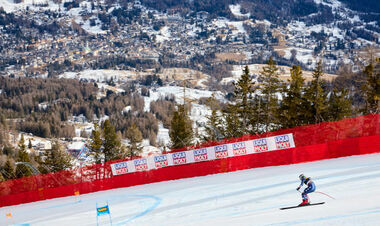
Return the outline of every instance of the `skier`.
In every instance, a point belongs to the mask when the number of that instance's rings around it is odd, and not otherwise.
[[[307,185],[307,188],[305,188],[302,194],[302,199],[303,199],[302,203],[299,204],[299,206],[307,205],[311,203],[309,203],[308,193],[311,193],[315,191],[316,187],[313,181],[312,182],[310,177],[306,177],[302,174],[300,175],[299,176],[299,180],[300,178],[301,182],[297,189],[298,191],[303,185],[303,184]]]

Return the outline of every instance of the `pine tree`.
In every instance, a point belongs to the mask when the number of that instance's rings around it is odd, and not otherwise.
[[[3,176],[5,180],[12,179],[16,178],[15,171],[15,169],[10,159],[11,158],[8,158],[4,166],[3,171]]]
[[[252,79],[249,75],[249,70],[248,66],[246,66],[240,78],[235,85],[234,96],[235,101],[234,108],[239,118],[239,125],[242,134],[246,134],[250,133],[253,129],[252,122],[252,118],[251,116],[253,112],[252,105],[252,101],[254,90],[254,83]]]
[[[28,149],[31,149],[32,147],[32,143],[30,138],[28,144]]]
[[[177,110],[174,111],[173,115],[169,132],[170,139],[172,144],[171,143],[171,148],[177,149],[180,148],[192,145],[193,139],[194,134],[192,126],[192,122],[189,117],[186,110],[184,105],[181,105],[177,106]]]
[[[250,116],[250,125],[252,126],[251,131],[250,133],[253,134],[262,133],[266,131],[263,125],[264,125],[264,119],[261,117],[264,115],[264,111],[263,98],[259,95],[255,95],[253,98],[251,106],[252,110]]]
[[[89,145],[89,149],[90,153],[94,156],[95,162],[96,163],[98,164],[102,162],[102,149],[103,141],[101,137],[101,131],[97,123],[95,123],[94,126],[94,130],[92,130],[92,135],[91,140]]]
[[[288,85],[283,87],[283,92],[284,96],[281,104],[280,111],[278,115],[282,126],[282,128],[290,128],[304,124],[305,119],[304,118],[305,104],[305,100],[303,96],[304,84],[305,80],[302,75],[302,71],[300,66],[293,66],[290,71],[291,75],[291,79]]]
[[[7,126],[8,128],[5,117],[1,112],[0,114],[0,155],[1,153],[1,149],[5,147],[8,143],[9,139],[9,134],[5,131],[7,131]]]
[[[236,107],[232,104],[229,104],[223,113],[223,117],[225,122],[225,129],[223,130],[224,136],[225,138],[240,137],[244,134],[242,130],[241,123],[240,123]]]
[[[364,71],[363,72],[366,77],[366,79],[365,83],[362,87],[363,95],[364,93],[365,104],[363,109],[362,110],[364,114],[375,113],[379,113],[380,111],[380,58],[377,58],[375,63],[372,63],[365,67]]]
[[[49,169],[49,172],[57,172],[63,170],[68,169],[72,167],[72,162],[71,164],[72,159],[71,155],[64,151],[58,141],[54,141],[52,147],[51,151],[47,152],[47,157],[43,165],[45,169]]]
[[[211,110],[211,115],[207,117],[207,123],[205,127],[205,135],[203,136],[203,140],[206,141],[215,141],[223,138],[223,132],[222,121],[220,113],[220,108],[214,95],[211,96],[213,97],[208,98],[207,105]]]
[[[18,145],[19,151],[25,151],[26,149],[25,141],[24,136],[25,135],[21,134],[21,137]]]
[[[138,156],[140,155],[142,151],[142,147],[141,142],[143,141],[143,137],[141,132],[135,123],[133,123],[131,127],[129,127],[126,134],[126,138],[129,140],[129,144],[127,145],[128,155],[130,157]]]
[[[317,65],[313,72],[313,79],[309,85],[306,90],[305,95],[307,102],[307,108],[309,108],[305,112],[306,119],[308,124],[313,123],[319,123],[326,120],[328,112],[327,111],[328,106],[327,101],[327,92],[323,88],[324,83],[322,79],[323,74],[322,67],[322,61],[320,60]]]
[[[105,161],[115,160],[120,159],[124,157],[122,151],[121,142],[115,131],[115,130],[114,126],[112,126],[109,120],[106,120],[103,125],[103,129],[104,145],[103,143],[104,148],[103,152]]]
[[[259,77],[261,81],[260,88],[262,95],[263,116],[262,114],[263,121],[264,131],[269,131],[275,129],[277,124],[277,119],[276,115],[278,112],[279,105],[277,96],[276,95],[279,91],[282,84],[279,78],[278,69],[271,56],[267,63],[267,66],[264,66],[262,72],[260,72],[260,77]]]
[[[352,114],[352,105],[351,101],[348,97],[348,91],[344,89],[340,91],[339,91],[335,88],[334,88],[330,95],[329,99],[328,112],[328,120],[331,121],[337,121],[349,116]]]
[[[3,176],[1,172],[0,174],[0,182],[2,182],[6,180]]]
[[[18,148],[19,146],[18,154],[16,170],[16,177],[19,178],[33,175],[33,174],[30,168],[24,163],[29,163],[30,161],[29,155],[26,150],[26,147],[24,137],[22,133],[19,143]]]
[[[11,146],[5,145],[2,150],[3,154],[9,156],[7,157],[17,158],[17,151]]]
[[[0,125],[5,129],[9,128],[8,127],[5,115],[4,114],[0,114]]]

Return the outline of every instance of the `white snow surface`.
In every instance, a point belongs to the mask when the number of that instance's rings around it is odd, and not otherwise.
[[[5,225],[5,214],[11,212],[12,216],[9,223],[13,224],[52,225],[56,226],[65,225],[96,225],[96,204],[100,206],[105,205],[108,201],[112,218],[113,225],[235,225],[378,225],[380,221],[380,194],[378,190],[380,183],[380,154],[370,154],[372,155],[354,156],[293,165],[259,168],[227,173],[163,182],[80,195],[79,197],[67,197],[14,206],[0,208],[0,225]],[[286,210],[282,210],[278,208],[300,204],[301,198],[295,188],[299,185],[298,175],[301,173],[310,176],[316,184],[317,190],[309,195],[311,202],[327,202],[323,205],[311,206]],[[99,217],[100,225],[108,225],[109,219],[107,215]],[[318,192],[322,192],[335,198],[333,199]]]
[[[164,86],[156,89],[150,90],[150,96],[148,97],[144,97],[144,101],[145,105],[144,107],[144,111],[150,111],[150,103],[151,101],[155,101],[161,98],[165,98],[167,96],[174,95],[177,103],[183,104],[184,90],[184,88],[179,86]],[[199,99],[203,97],[207,98],[212,96],[213,93],[217,99],[223,101],[224,101],[224,98],[222,92],[218,91],[212,91],[197,89],[187,88],[185,89],[185,93],[187,100],[188,101],[192,100],[194,101]]]
[[[25,9],[28,7],[31,9],[39,10],[40,8],[44,8],[49,9],[55,11],[59,9],[59,5],[55,3],[53,2],[55,1],[45,0],[24,0],[23,2],[19,3],[14,3],[14,1],[12,0],[0,0],[0,7],[4,7],[2,8],[8,13],[16,11],[16,10]],[[42,4],[48,4],[48,6],[47,7],[43,7],[37,6]]]
[[[199,125],[205,125],[207,121],[207,116],[211,115],[211,112],[207,106],[197,104],[197,101],[201,98],[209,98],[214,94],[215,98],[222,102],[226,102],[223,93],[219,91],[212,91],[197,89],[185,88],[186,101],[192,103],[192,107],[190,115],[190,119],[195,123],[193,125],[194,129],[198,127],[201,134],[204,130],[201,126],[200,128]],[[183,104],[184,91],[183,87],[177,86],[164,86],[154,89],[150,89],[150,97],[144,96],[144,111],[149,112],[150,110],[150,102],[158,100],[161,98],[172,95],[175,97],[175,101],[180,104]],[[169,145],[170,141],[169,134],[169,130],[163,127],[162,123],[159,124],[159,128],[157,136],[157,142]],[[195,124],[198,123],[198,126]]]
[[[231,21],[226,18],[221,18],[217,19],[214,19],[212,22],[215,27],[220,28],[224,28],[228,27],[231,29],[232,33],[232,35],[236,35],[240,33],[246,34],[246,32],[243,25],[244,21]]]
[[[237,5],[229,5],[230,10],[232,14],[238,17],[245,17],[249,18],[250,17],[250,13],[244,14],[241,13],[241,5],[239,4],[235,4]]]
[[[83,24],[82,28],[88,32],[92,34],[105,34],[108,32],[106,31],[101,29],[101,21],[98,19],[96,19],[96,24],[98,25],[94,26],[91,26],[90,24],[90,20],[88,20]]]
[[[245,34],[246,32],[243,25],[244,22],[242,21],[229,21],[225,23],[230,27],[233,28],[232,33],[233,35],[237,35],[235,34],[241,33]]]
[[[86,79],[91,81],[95,81],[104,82],[108,80],[113,79],[116,81],[127,81],[136,78],[136,74],[130,71],[120,70],[110,70],[104,69],[102,70],[86,70],[79,72],[64,72],[63,74],[59,75],[59,78],[78,79]]]
[[[214,95],[216,99],[222,102],[226,102],[224,95],[221,91],[211,91],[199,89],[185,88],[185,94],[187,103],[192,103],[192,108],[190,114],[190,119],[194,122],[193,129],[198,128],[201,133],[204,131],[204,128],[200,127],[205,125],[207,121],[207,116],[211,115],[211,112],[207,106],[198,104],[197,103],[200,98],[208,98]],[[150,109],[150,105],[152,101],[156,101],[160,99],[163,99],[167,96],[174,96],[176,103],[183,104],[184,98],[184,88],[179,86],[164,86],[156,88],[150,89],[150,96],[143,96],[144,100],[144,111],[149,113]],[[157,137],[157,142],[164,145],[168,146],[170,144],[169,131],[166,127],[165,129],[160,121]],[[126,111],[132,110],[126,106],[124,109]]]
[[[330,7],[334,9],[341,7],[343,7],[341,2],[340,2],[337,0],[315,0],[313,1],[317,4],[322,4]]]
[[[157,143],[165,144],[166,145],[170,144],[169,129],[165,128],[164,127],[162,122],[159,122],[159,129],[157,135]]]
[[[78,150],[82,149],[85,145],[85,142],[78,141],[76,142],[71,143],[68,145],[68,149],[71,150]]]
[[[165,26],[161,28],[159,32],[156,36],[157,43],[158,42],[163,42],[169,40],[170,40],[171,36],[171,33],[168,26]]]

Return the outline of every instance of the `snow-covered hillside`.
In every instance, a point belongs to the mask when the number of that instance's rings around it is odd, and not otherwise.
[[[41,5],[47,5],[43,7],[51,10],[59,10],[59,5],[55,3],[51,0],[23,0],[23,1],[19,3],[15,3],[15,1],[11,0],[0,0],[0,7],[4,7],[2,8],[7,12],[12,12],[17,10],[26,9],[27,7],[31,9],[39,9],[43,6]]]
[[[249,18],[250,17],[250,13],[243,14],[241,11],[241,5],[239,4],[235,4],[237,5],[229,5],[230,10],[233,15],[237,17],[245,18]]]
[[[221,102],[226,102],[225,95],[222,91],[210,91],[205,85],[209,75],[194,70],[183,68],[165,68],[163,71],[157,74],[161,78],[169,81],[171,85],[167,84],[161,87],[147,87],[149,90],[149,96],[143,96],[144,100],[144,111],[149,112],[151,102],[169,96],[175,97],[176,103],[183,104],[185,94],[187,103],[191,103],[192,107],[191,111],[189,115],[193,123],[193,128],[202,136],[204,132],[204,127],[208,121],[207,117],[211,115],[209,107],[203,104],[199,104],[200,98],[210,98],[213,94],[215,98]],[[106,95],[106,91],[110,90],[116,93],[120,93],[126,91],[121,88],[121,84],[130,81],[140,79],[150,74],[150,72],[141,72],[121,70],[87,70],[79,72],[65,72],[58,77],[63,78],[68,78],[96,82],[100,90],[98,94],[98,98],[102,98]],[[231,73],[233,77],[227,77],[222,79],[221,84],[225,85],[237,80],[241,77],[245,65],[234,65]],[[170,142],[168,128],[164,128],[161,122],[156,139],[158,143],[169,146]],[[285,81],[290,80],[290,67],[284,66],[279,66],[279,70],[280,78]],[[248,66],[251,74],[257,77],[265,65],[263,64],[253,64]],[[191,83],[199,88],[184,88],[181,86],[173,85],[173,83],[182,84],[185,82]],[[312,71],[304,71],[303,75],[308,82],[312,79]],[[154,147],[147,145],[150,143],[146,141],[144,147],[144,153],[148,154]],[[330,74],[325,74],[324,79],[331,80],[337,76]],[[116,84],[116,86],[109,86],[106,82],[112,79]],[[131,106],[125,106],[124,111],[127,112],[131,110]],[[78,135],[83,128],[78,128]],[[154,151],[159,151],[156,147]],[[198,76],[200,79],[196,79]]]
[[[188,88],[184,89],[183,87],[175,86],[162,86],[164,87],[155,88],[150,90],[150,97],[144,97],[144,111],[150,111],[150,103],[159,99],[170,95],[174,96],[177,103],[183,104],[184,99],[184,95],[185,95],[187,103],[191,103],[192,107],[191,111],[189,115],[191,119],[194,123],[193,127],[198,128],[200,133],[204,132],[203,131],[203,127],[200,125],[205,125],[207,121],[207,116],[212,115],[210,110],[206,105],[201,105],[197,103],[200,98],[208,98],[214,95],[214,97],[220,101],[225,102],[224,96],[222,92],[218,91],[214,92],[213,91],[194,89]],[[160,125],[157,137],[157,141],[166,145],[169,145],[170,141],[169,138],[169,130],[161,126]]]
[[[203,89],[186,88],[185,90],[182,86],[168,85],[160,87],[149,87],[149,96],[144,96],[144,111],[150,112],[150,102],[169,96],[173,96],[178,104],[183,104],[184,98],[184,94],[187,102],[192,104],[192,109],[189,116],[194,123],[194,128],[200,129],[198,132],[202,133],[203,131],[202,125],[205,125],[207,118],[211,113],[207,106],[198,104],[198,101],[202,98],[210,98],[213,94],[215,98],[222,102],[227,101],[224,97],[225,94],[220,91],[208,91],[204,84],[207,80],[209,75],[191,69],[175,68],[167,68],[157,75],[164,79],[174,82],[184,83],[180,81],[185,81]],[[105,97],[105,91],[110,90],[116,93],[119,93],[125,91],[120,86],[120,84],[130,81],[135,80],[150,74],[149,72],[140,72],[121,70],[87,70],[79,72],[66,72],[60,75],[59,78],[67,78],[87,81],[92,82],[96,82],[100,90],[98,94],[98,98]],[[170,139],[169,141],[168,129],[163,127],[161,122],[157,137],[157,141],[162,144],[169,145]],[[116,84],[116,86],[110,86],[105,83],[112,79]],[[123,109],[127,112],[131,110],[131,106],[127,106]],[[152,149],[153,147],[147,145],[146,149]],[[149,152],[147,150],[143,152]]]
[[[355,156],[294,165],[260,168],[221,174],[151,184],[81,195],[80,197],[68,197],[14,206],[0,208],[0,215],[5,216],[6,212],[13,215],[7,224],[40,225],[70,225],[75,226],[96,225],[96,205],[103,205],[109,202],[113,225],[208,225],[304,225],[378,225],[380,221],[380,194],[378,190],[380,183],[380,154],[370,154],[372,155]],[[316,192],[309,195],[312,202],[327,202],[323,205],[286,210],[280,210],[278,208],[300,204],[301,198],[296,189],[299,184],[298,176],[301,172],[310,177],[315,181],[317,188]],[[109,225],[109,220],[107,215],[99,217],[101,225]],[[0,225],[6,225],[5,217],[0,217]],[[317,192],[328,194],[334,199]]]
[[[233,76],[224,78],[221,80],[221,84],[227,84],[231,82],[236,81],[240,78],[243,72],[245,65],[234,65],[232,70],[231,73]],[[268,66],[264,64],[249,64],[251,65],[247,65],[250,73],[252,75],[254,75],[254,81],[258,82],[257,81],[257,78],[263,70],[263,67]],[[277,66],[279,70],[278,69],[279,76],[283,81],[287,81],[291,79],[290,72],[291,67],[285,66]],[[303,71],[303,76],[306,81],[310,81],[313,79],[312,75],[312,71]],[[324,73],[323,79],[330,81],[336,78],[338,76],[334,74],[332,74]]]
[[[63,31],[78,32],[80,37],[83,34],[105,36],[107,40],[115,38],[111,44],[105,41],[91,45],[92,40],[77,44],[74,37],[70,52],[79,47],[84,52],[80,54],[90,54],[78,62],[91,61],[92,57],[96,57],[118,53],[132,57],[151,59],[157,62],[160,57],[170,51],[179,62],[192,61],[197,54],[202,55],[211,53],[216,54],[215,62],[228,60],[261,62],[257,56],[265,58],[275,55],[285,64],[301,64],[305,69],[312,70],[323,47],[324,53],[324,66],[326,71],[335,72],[343,63],[353,65],[357,60],[356,53],[351,50],[362,48],[370,44],[374,44],[378,47],[380,40],[379,25],[377,19],[367,19],[369,14],[352,10],[338,0],[314,0],[319,11],[301,16],[297,14],[281,23],[274,21],[270,17],[257,19],[253,8],[248,7],[246,3],[238,1],[225,7],[230,11],[230,15],[225,17],[211,17],[209,12],[202,11],[193,13],[191,20],[180,13],[169,13],[155,9],[138,1],[124,3],[117,1],[81,1],[25,0],[16,3],[12,0],[0,0],[0,6],[7,12],[12,12],[22,19],[26,15],[34,24],[49,25],[53,22],[59,25],[60,31],[42,42],[53,42]],[[327,10],[331,18],[324,20],[316,20]],[[33,58],[33,68],[48,62],[35,60],[38,56]],[[123,18],[130,14],[135,16],[127,16],[134,21],[125,22]],[[13,71],[11,66],[7,74],[18,72],[22,75],[24,71]],[[218,58],[223,54],[227,55],[232,54],[230,58]],[[38,47],[48,50],[49,46],[42,46]],[[54,14],[55,19],[50,18],[50,14]],[[63,34],[64,39],[71,35]],[[59,60],[67,59],[66,55]],[[89,41],[92,49],[87,46]],[[124,15],[119,19],[120,13]],[[300,11],[305,10],[300,6]],[[236,54],[241,55],[236,59]],[[21,32],[27,33],[25,29]],[[54,27],[49,26],[50,30]]]

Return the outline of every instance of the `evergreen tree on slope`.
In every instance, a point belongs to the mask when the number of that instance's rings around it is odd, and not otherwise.
[[[29,154],[27,153],[26,148],[24,137],[24,136],[22,133],[21,136],[18,147],[18,155],[16,169],[16,177],[18,178],[25,177],[33,175],[32,171],[31,170],[26,164],[31,162],[30,161]]]
[[[110,121],[106,119],[103,125],[103,132],[104,142],[103,144],[104,148],[103,152],[105,161],[115,160],[120,159],[124,157],[123,149],[122,148],[120,139],[117,135],[115,131],[115,127],[111,125]]]
[[[365,67],[364,71],[363,71],[366,77],[366,81],[362,87],[363,95],[364,95],[365,103],[363,110],[362,110],[364,114],[375,113],[379,113],[380,111],[380,58],[377,58],[375,62],[374,63],[370,63],[369,65]]]
[[[143,141],[143,137],[141,132],[135,123],[133,123],[131,127],[128,128],[126,135],[126,137],[129,141],[129,145],[127,145],[127,150],[129,158],[130,157],[138,156],[140,155],[142,151],[142,147],[141,142]]]
[[[192,126],[192,122],[188,115],[184,105],[179,105],[175,111],[174,111],[173,115],[169,132],[170,139],[171,141],[171,148],[176,149],[192,145],[193,144],[193,140],[194,134]]]
[[[16,178],[14,165],[13,164],[11,161],[12,160],[8,157],[3,169],[3,176],[5,180],[12,179]]]
[[[239,127],[240,125],[242,135],[250,133],[253,130],[252,119],[251,115],[253,114],[252,104],[252,100],[254,91],[254,83],[252,79],[249,74],[249,69],[246,65],[240,78],[235,85],[234,96],[235,101],[234,108],[239,119]]]
[[[326,89],[322,87],[325,85],[322,79],[323,74],[322,67],[322,61],[320,60],[317,65],[313,72],[313,79],[306,89],[305,95],[307,102],[307,109],[305,112],[306,120],[306,124],[319,123],[326,120],[328,116],[328,111],[327,94]]]
[[[282,83],[279,78],[278,69],[272,57],[268,61],[266,66],[264,66],[261,72],[259,78],[261,81],[260,87],[262,98],[263,115],[261,116],[263,119],[263,128],[265,132],[273,130],[277,128],[278,123],[277,119],[277,115],[279,107],[278,99],[276,95],[279,91]]]
[[[281,104],[280,111],[278,115],[282,128],[291,128],[297,126],[303,125],[305,122],[304,116],[305,108],[305,100],[303,95],[304,89],[304,82],[305,80],[302,75],[302,71],[300,66],[293,66],[290,71],[291,75],[291,79],[288,85],[283,87],[283,92],[284,96]]]
[[[50,170],[48,171],[50,172],[57,172],[59,171],[68,169],[72,167],[72,163],[71,162],[72,158],[70,154],[65,151],[58,141],[54,141],[52,145],[52,150],[48,152],[47,153],[47,157],[43,164],[42,162],[43,168]]]
[[[206,117],[208,118],[207,123],[205,127],[205,135],[203,136],[203,140],[206,141],[216,141],[220,139],[224,138],[223,133],[224,129],[222,125],[223,121],[221,117],[220,107],[214,95],[211,96],[213,97],[208,98],[207,105],[211,110],[211,115]]]
[[[103,141],[101,137],[101,131],[98,124],[96,122],[94,125],[94,130],[92,130],[92,134],[90,143],[89,144],[89,150],[90,152],[94,157],[96,165],[102,162],[102,149]]]
[[[226,138],[240,137],[244,134],[243,132],[243,128],[241,127],[241,123],[239,119],[238,111],[236,106],[232,104],[229,104],[223,112],[223,118],[225,122],[225,127],[223,131],[223,136]]]
[[[352,115],[352,105],[351,101],[348,96],[348,91],[345,89],[340,90],[342,91],[338,91],[335,87],[332,92],[330,94],[328,105],[328,120],[331,121],[337,121],[350,116]]]

